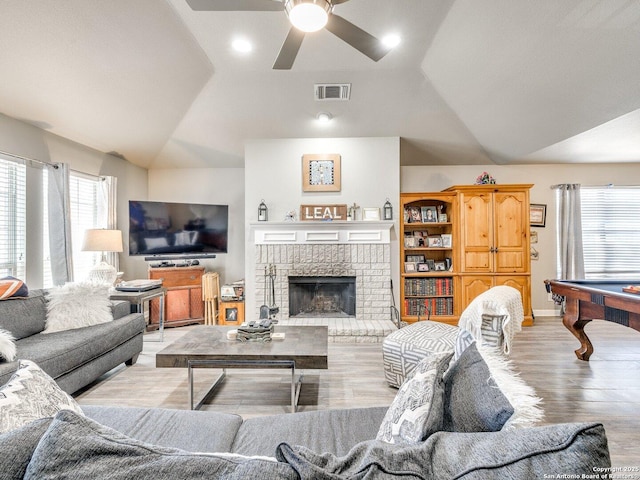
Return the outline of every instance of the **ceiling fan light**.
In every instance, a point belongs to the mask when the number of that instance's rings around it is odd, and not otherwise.
[[[288,17],[292,25],[303,32],[314,32],[324,28],[328,21],[328,17],[332,7],[331,3],[326,0],[286,0],[285,7]]]

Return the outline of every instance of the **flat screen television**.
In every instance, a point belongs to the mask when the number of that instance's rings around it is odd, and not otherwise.
[[[191,258],[199,256],[205,257],[220,253],[227,253],[228,229],[228,205],[220,205],[177,203],[150,201],[138,201],[130,200],[129,205],[129,255],[159,256],[174,256],[187,255]]]

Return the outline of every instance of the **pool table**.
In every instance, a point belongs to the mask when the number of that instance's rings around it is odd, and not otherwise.
[[[584,331],[585,325],[593,319],[600,319],[617,323],[640,331],[640,293],[627,293],[622,290],[631,285],[640,286],[640,279],[631,280],[545,280],[546,288],[548,292],[553,294],[555,298],[564,297],[565,301],[565,312],[563,318],[563,324],[581,343],[581,347],[574,352],[580,360],[588,361],[594,349],[590,340]]]

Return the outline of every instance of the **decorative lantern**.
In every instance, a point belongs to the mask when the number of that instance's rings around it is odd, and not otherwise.
[[[386,220],[393,220],[393,209],[391,204],[388,198],[387,198],[385,203],[383,207],[383,219]]]
[[[266,205],[262,199],[261,202],[258,208],[258,221],[267,221],[268,217],[268,209]]]

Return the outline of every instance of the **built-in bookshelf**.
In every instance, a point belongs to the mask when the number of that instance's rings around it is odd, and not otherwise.
[[[455,297],[457,279],[455,274],[456,264],[455,252],[456,232],[454,225],[454,218],[457,213],[456,195],[449,193],[410,193],[401,195],[401,204],[403,215],[403,221],[401,225],[401,278],[401,316],[403,321],[410,323],[420,320],[431,319],[456,325],[458,312]]]

